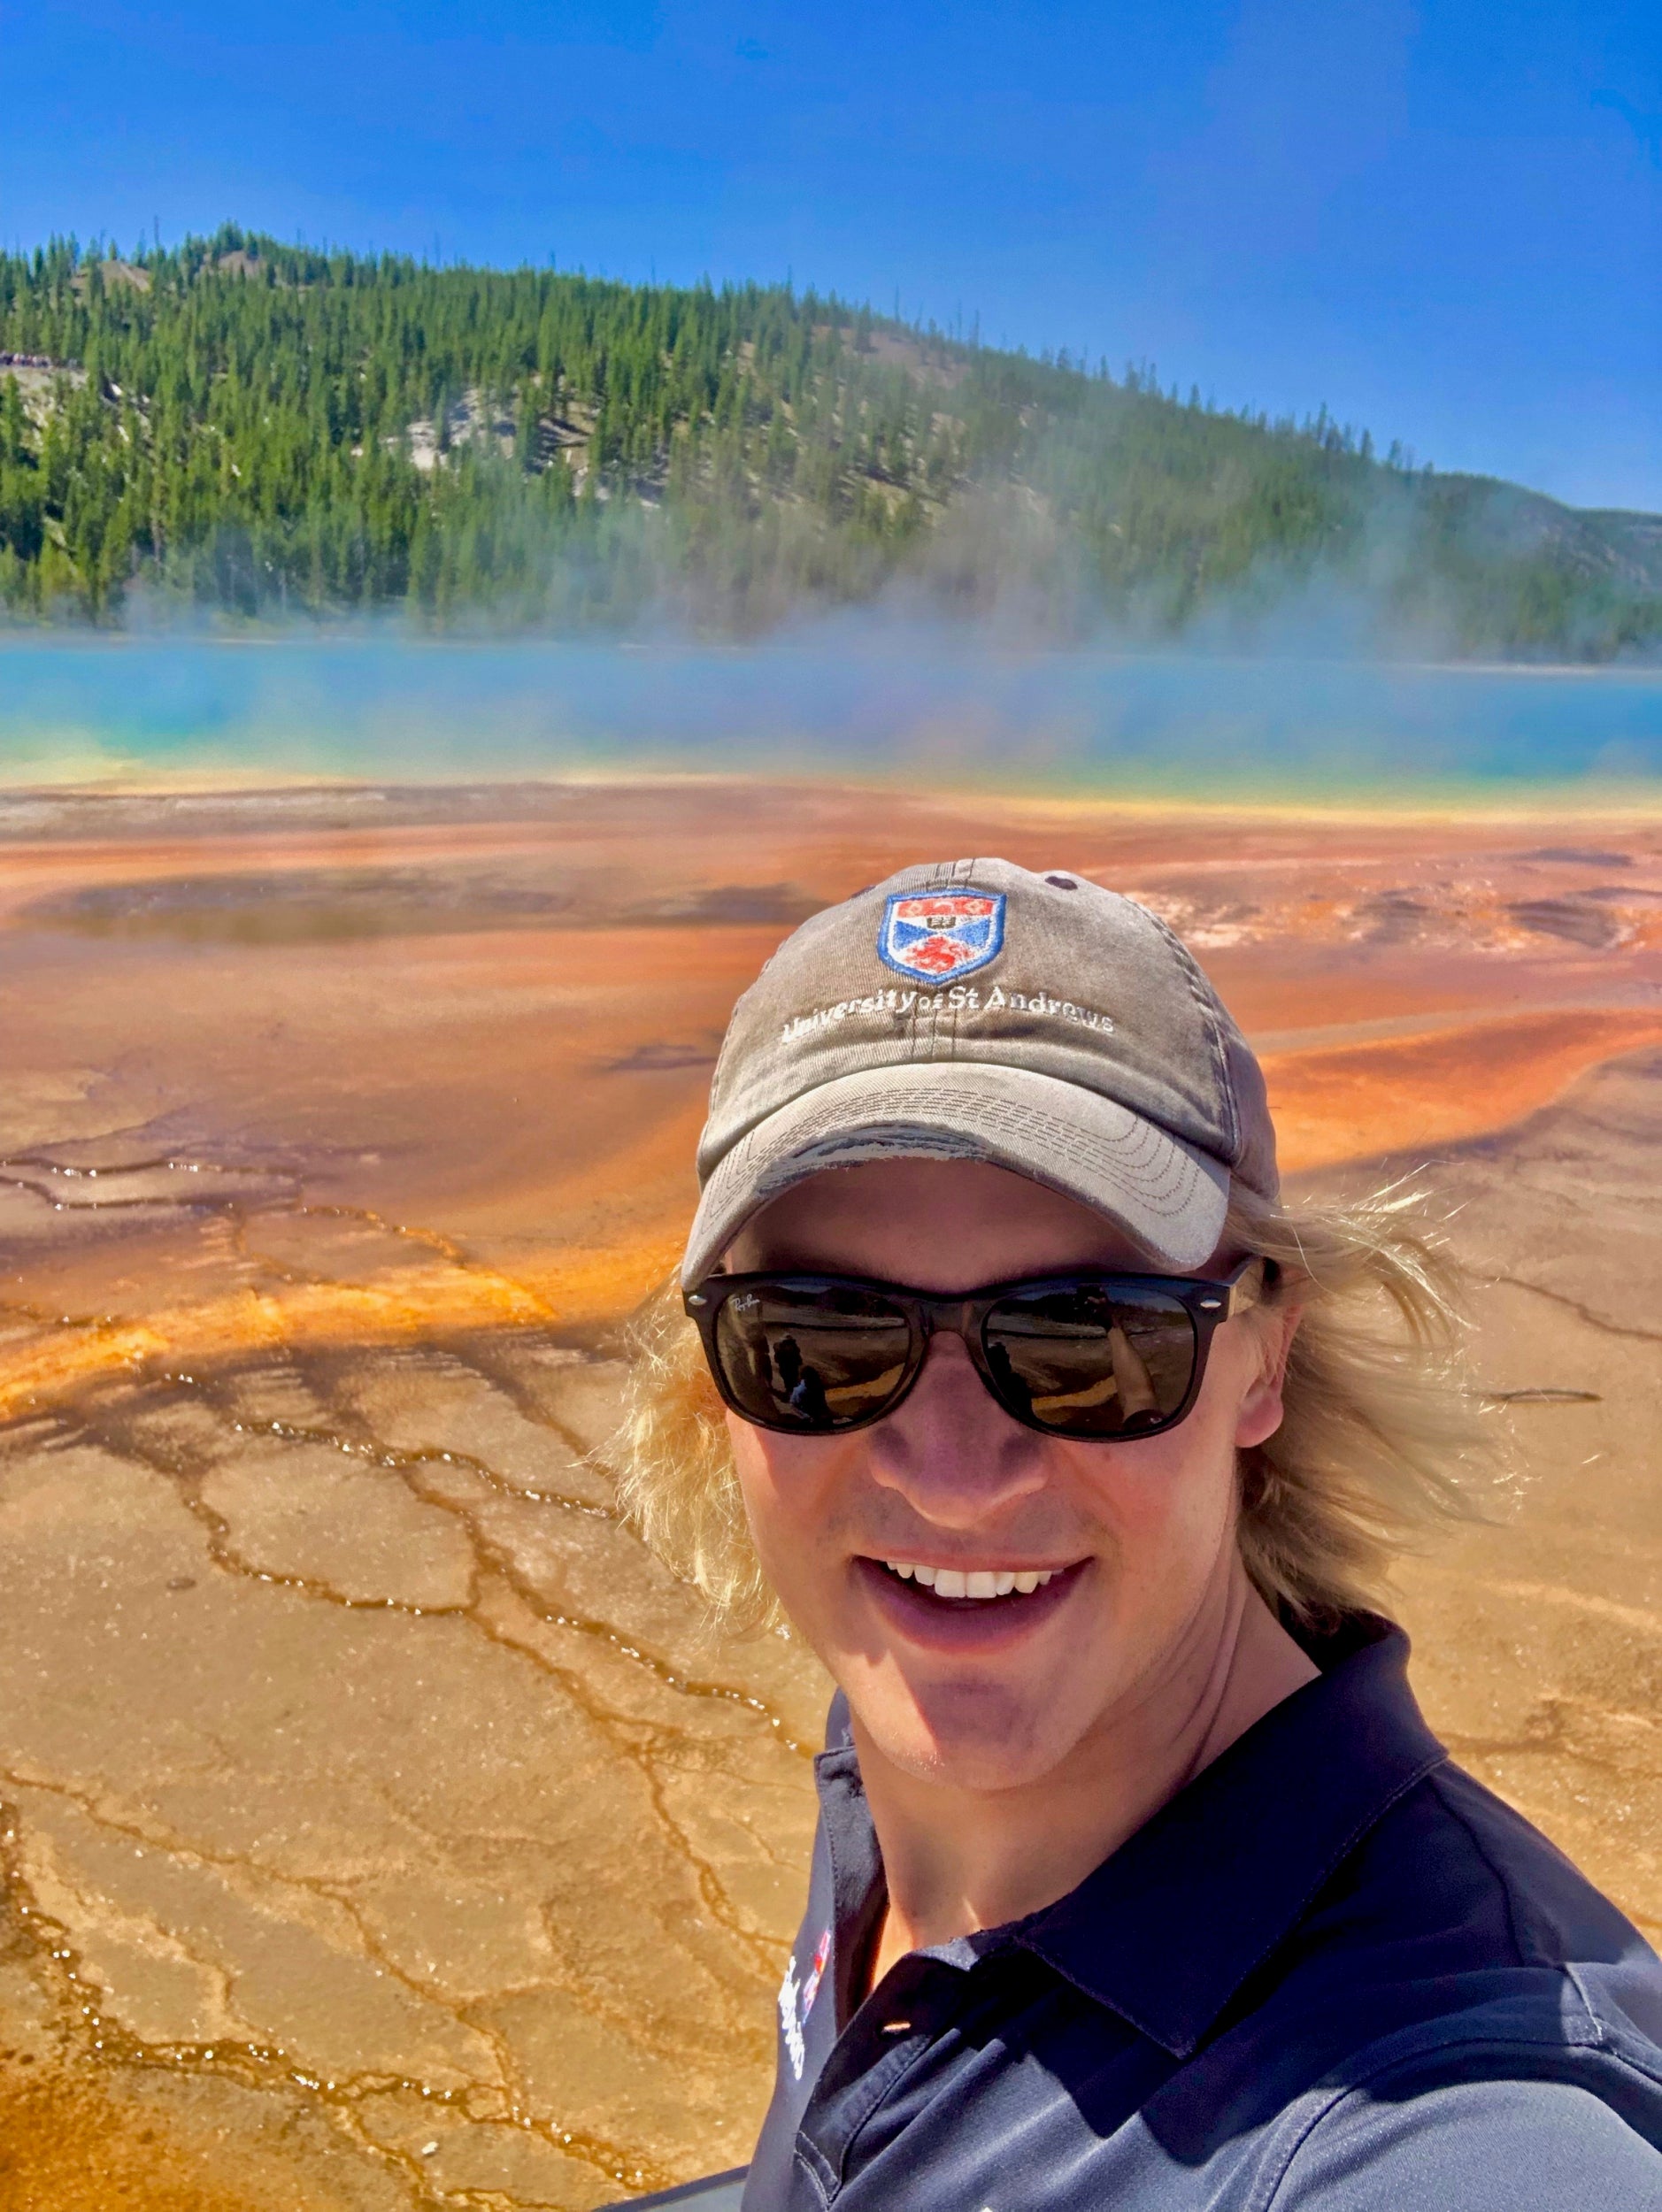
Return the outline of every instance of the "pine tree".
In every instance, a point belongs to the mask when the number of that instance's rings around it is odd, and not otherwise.
[[[1362,557],[1381,534],[1402,551],[1390,590],[1406,611],[1433,613],[1473,649],[1614,651],[1662,634],[1662,594],[1613,559],[1581,558],[1565,534],[1514,544],[1490,522],[1491,488],[1425,472],[1397,445],[1376,465],[1371,442],[1321,411],[1303,427],[1168,397],[1150,365],[1111,376],[912,331],[840,302],[775,287],[631,288],[544,270],[428,269],[394,256],[324,255],[229,227],[135,258],[149,288],[122,273],[113,248],[56,238],[30,254],[0,255],[0,350],[48,357],[61,373],[0,377],[0,603],[25,615],[67,608],[113,620],[133,587],[258,615],[403,605],[422,621],[627,622],[656,604],[745,626],[872,592],[903,570],[948,604],[973,611],[1017,572],[1032,596],[1108,616],[1177,625],[1209,599]],[[431,422],[436,465],[417,467],[411,426]],[[953,534],[953,508],[969,494],[985,526]]]

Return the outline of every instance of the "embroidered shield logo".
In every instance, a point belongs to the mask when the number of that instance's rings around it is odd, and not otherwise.
[[[805,2064],[805,2027],[829,1959],[833,1936],[832,1929],[827,1926],[819,1939],[806,1980],[799,1985],[796,1954],[790,1956],[778,1994],[778,2008],[784,2042],[795,2077],[801,2080]]]
[[[986,966],[998,955],[1004,941],[1005,895],[967,889],[950,892],[893,895],[887,901],[878,939],[879,955],[890,968],[911,978],[930,981],[966,975]]]
[[[801,2016],[804,2026],[820,1986],[829,1957],[832,1940],[832,1929],[827,1926],[821,1933],[815,1949],[809,1974],[803,1986],[801,1999]]]

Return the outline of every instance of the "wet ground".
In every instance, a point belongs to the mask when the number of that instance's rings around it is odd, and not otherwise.
[[[1510,1506],[1401,1569],[1402,1615],[1415,1639],[1414,1681],[1435,1726],[1460,1760],[1549,1832],[1662,1947],[1662,1052],[1637,1055],[1583,1077],[1563,1100],[1502,1135],[1460,1148],[1439,1165],[1437,1187],[1457,1211],[1452,1236],[1476,1279],[1477,1374],[1495,1416],[1512,1425],[1520,1480]]]
[[[1431,1156],[1481,1278],[1481,1384],[1518,1433],[1530,1479],[1513,1511],[1404,1571],[1420,1694],[1459,1755],[1559,1839],[1656,1936],[1662,1932],[1661,1197],[1662,834],[1646,826],[1334,822],[941,807],[896,795],[704,786],[0,803],[0,1008],[9,1060],[0,1116],[0,2201],[21,2208],[583,2207],[741,2160],[767,2093],[774,1987],[799,1905],[824,1682],[789,1639],[713,1647],[690,1601],[619,1525],[588,1450],[611,1416],[615,1317],[673,1256],[711,1056],[729,1002],[795,916],[911,858],[979,850],[1086,870],[1148,897],[1189,934],[1266,1055],[1290,1164],[1327,1185]]]
[[[795,1647],[773,1638],[735,1658],[707,1647],[693,1603],[616,1525],[606,1489],[581,1456],[607,1418],[610,1367],[541,1342],[349,1354],[105,1394],[68,1422],[13,1431],[0,1466],[4,1772],[19,1985],[32,2028],[10,2057],[149,2101],[186,2153],[207,2115],[273,2109],[261,2125],[302,2155],[271,2154],[270,2201],[403,2205],[494,2191],[513,2203],[583,2206],[741,2156],[773,2043],[769,2006],[809,1832],[804,1777],[824,1688]],[[268,2200],[242,2178],[226,2203]]]

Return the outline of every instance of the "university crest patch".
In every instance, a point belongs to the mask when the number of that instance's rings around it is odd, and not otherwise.
[[[778,1994],[778,2008],[786,2050],[796,2078],[802,2079],[805,2063],[805,2031],[807,2020],[821,1985],[832,1947],[833,1931],[827,1926],[819,1939],[806,1980],[799,1985],[796,1954],[790,1956]]]
[[[988,965],[1003,949],[1005,895],[966,889],[947,892],[892,895],[887,901],[878,938],[879,956],[893,970],[910,978],[929,981],[966,975]]]

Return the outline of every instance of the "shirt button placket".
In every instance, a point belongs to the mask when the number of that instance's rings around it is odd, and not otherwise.
[[[885,2005],[853,2023],[832,2059],[804,2116],[798,2143],[800,2155],[804,2145],[829,2202],[858,2175],[858,2161],[850,2171],[848,2152],[859,2134],[930,2043],[937,2039],[963,2000],[964,1973],[920,1958],[895,1971],[885,1982]]]

